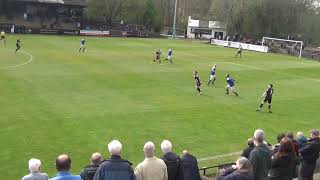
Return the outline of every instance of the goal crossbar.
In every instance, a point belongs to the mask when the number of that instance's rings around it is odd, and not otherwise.
[[[303,41],[290,40],[284,39],[275,38],[267,37],[263,37],[262,42],[262,46],[263,46],[266,39],[269,40],[282,41],[287,42],[300,43],[300,46],[299,59],[301,59],[302,53],[303,43],[304,45]]]

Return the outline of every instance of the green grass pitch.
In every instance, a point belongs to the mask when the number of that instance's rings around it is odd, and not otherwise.
[[[189,40],[111,38],[87,38],[87,53],[77,53],[81,37],[16,35],[7,37],[7,46],[0,45],[0,143],[0,174],[9,179],[18,179],[28,172],[27,163],[28,159],[34,157],[42,160],[42,170],[51,176],[55,174],[54,162],[57,155],[63,153],[71,154],[72,162],[72,172],[77,173],[87,164],[91,153],[99,151],[107,158],[106,143],[113,139],[119,139],[123,144],[123,157],[136,164],[144,159],[142,148],[144,143],[150,140],[155,142],[158,156],[160,156],[160,144],[163,139],[170,139],[173,143],[175,152],[180,154],[181,150],[187,149],[199,158],[240,151],[246,144],[247,138],[251,137],[255,129],[260,128],[264,129],[270,142],[275,143],[276,134],[290,130],[307,132],[312,128],[319,128],[320,86],[320,63],[282,55],[268,54],[244,51],[243,59],[234,59],[235,49],[223,48]],[[273,114],[269,114],[265,108],[262,112],[254,111],[261,101],[260,97],[268,83],[274,83]],[[164,61],[163,66],[152,62],[155,52],[159,47],[165,52],[172,47],[174,51],[174,65]],[[225,95],[225,76],[228,72],[234,77],[240,96]],[[198,70],[202,81],[203,96],[198,96],[194,87],[193,70]],[[206,87],[211,67],[215,62],[217,66],[217,80],[215,86]],[[14,55],[15,41],[19,37],[22,41],[22,52]],[[200,166],[206,163],[201,161]]]

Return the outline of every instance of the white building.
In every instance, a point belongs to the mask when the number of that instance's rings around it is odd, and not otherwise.
[[[187,34],[187,38],[194,38],[213,39],[211,38],[218,39],[224,39],[226,35],[227,28],[226,24],[223,23],[219,21],[205,21],[195,20],[191,18],[191,16],[190,15],[188,21]]]

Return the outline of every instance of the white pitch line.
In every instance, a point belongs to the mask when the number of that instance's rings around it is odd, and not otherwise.
[[[200,158],[199,157],[198,162],[201,162],[206,161],[219,159],[228,157],[241,155],[242,152],[240,150],[239,152],[235,152],[226,154],[219,155],[206,157]]]
[[[33,61],[33,55],[29,53],[24,51],[19,51],[22,53],[27,55],[28,57],[29,55],[29,59],[25,62],[20,64],[10,66],[0,67],[0,69],[11,69],[26,65]]]

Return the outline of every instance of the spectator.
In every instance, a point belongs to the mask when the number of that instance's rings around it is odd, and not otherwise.
[[[182,153],[183,155],[181,159],[181,166],[183,174],[183,179],[186,180],[201,180],[201,178],[199,172],[198,164],[197,159],[186,150],[185,149]]]
[[[277,140],[278,144],[275,145],[273,151],[272,155],[273,153],[273,155],[277,153],[279,149],[280,143],[283,138],[287,136],[283,133],[282,133],[277,136]]]
[[[44,173],[42,173],[40,172],[41,162],[39,159],[30,159],[28,163],[29,165],[30,174],[26,175],[21,179],[24,180],[48,180],[48,175]]]
[[[297,135],[297,140],[299,147],[299,149],[305,146],[306,143],[308,142],[307,139],[302,132],[298,132]]]
[[[108,149],[111,155],[110,159],[105,160],[101,163],[94,176],[94,180],[134,180],[135,176],[132,168],[132,164],[128,161],[121,158],[122,144],[117,140],[112,140],[108,145]]]
[[[249,138],[247,142],[248,146],[248,147],[244,149],[241,156],[244,157],[248,159],[251,151],[254,149],[254,140],[251,138]]]
[[[296,155],[297,154],[299,154],[299,147],[298,142],[294,139],[294,135],[293,132],[289,132],[288,131],[287,136],[293,143]]]
[[[93,178],[95,174],[95,173],[99,167],[100,163],[102,160],[102,156],[101,154],[97,152],[97,153],[92,154],[90,161],[90,165],[88,165],[81,171],[80,175],[82,179],[83,180],[93,180]]]
[[[165,163],[167,167],[168,175],[168,180],[179,180],[183,178],[183,174],[181,171],[181,161],[179,156],[172,152],[172,145],[170,141],[166,140],[164,140],[161,144],[161,150],[162,150],[164,154],[162,158],[161,158]]]
[[[268,173],[270,169],[271,165],[271,153],[268,147],[264,142],[265,136],[264,131],[260,129],[259,129],[254,132],[254,134],[255,148],[252,150],[249,156],[251,164],[253,169],[254,179],[257,180],[266,180],[268,176]]]
[[[231,165],[233,166],[228,170],[223,173],[224,174],[220,176],[216,179],[219,180],[253,180],[253,174],[252,167],[250,162],[247,158],[243,157],[241,157],[241,158],[237,160],[235,165]]]
[[[271,165],[271,169],[269,173],[269,180],[290,180],[294,177],[292,173],[296,166],[296,156],[294,152],[294,147],[292,141],[288,138],[286,137],[282,139],[280,143],[279,150],[272,158]]]
[[[310,133],[311,133],[311,137],[308,143],[301,149],[300,150],[301,157],[301,161],[299,169],[299,180],[311,180],[313,179],[313,175],[315,168],[317,159],[319,158],[320,146],[319,134],[319,130],[311,130]]]
[[[71,167],[71,160],[69,156],[65,154],[61,154],[63,155],[59,155],[56,160],[56,168],[58,172],[56,176],[56,177],[49,179],[52,180],[81,180],[81,177],[78,175],[73,175],[69,172]]]
[[[143,151],[144,151],[145,157],[144,161],[137,165],[135,169],[135,173],[137,180],[168,180],[167,168],[166,165],[163,160],[159,159],[160,158],[155,157],[155,146],[152,142],[148,141],[150,142],[145,143]]]

